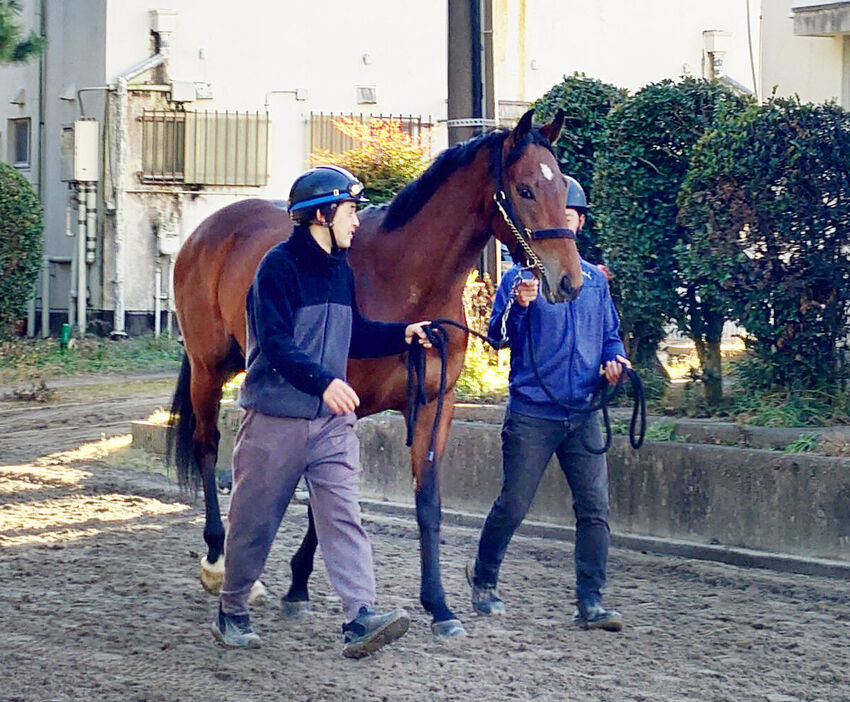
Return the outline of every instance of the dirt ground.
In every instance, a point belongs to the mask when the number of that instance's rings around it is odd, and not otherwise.
[[[503,619],[486,620],[472,614],[461,568],[476,546],[476,531],[457,527],[444,528],[443,567],[449,602],[464,621],[471,636],[448,642],[435,641],[418,600],[419,556],[415,522],[367,512],[366,526],[373,539],[380,605],[406,607],[414,619],[407,637],[370,658],[355,662],[341,657],[340,603],[329,587],[322,563],[317,563],[312,592],[316,616],[300,623],[282,620],[277,599],[288,587],[288,560],[306,525],[306,508],[293,504],[271,555],[265,580],[273,593],[272,601],[254,612],[255,627],[265,642],[260,651],[229,651],[216,646],[208,630],[217,602],[203,592],[197,580],[203,516],[197,506],[184,505],[166,476],[126,468],[151,466],[127,447],[128,424],[168,402],[169,382],[150,381],[93,388],[66,388],[47,404],[0,401],[0,701],[116,700],[125,701],[295,700],[299,701],[402,700],[850,700],[850,582],[787,574],[618,550],[611,551],[607,603],[623,611],[627,627],[619,634],[580,631],[570,626],[572,547],[568,542],[516,537],[503,568],[502,592],[509,610]]]

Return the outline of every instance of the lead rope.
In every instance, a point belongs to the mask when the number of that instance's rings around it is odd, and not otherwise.
[[[597,411],[602,410],[606,436],[603,446],[598,448],[588,446],[583,434],[580,435],[582,444],[587,451],[594,455],[602,455],[610,449],[612,436],[608,405],[623,392],[626,377],[632,384],[635,395],[629,433],[630,446],[638,450],[644,442],[646,427],[645,393],[641,379],[635,371],[626,367],[611,390],[605,377],[601,375],[588,406],[578,407],[561,402],[543,382],[534,356],[531,329],[531,320],[529,315],[528,338],[531,363],[538,382],[552,402],[568,411],[586,415],[581,427]],[[454,320],[443,318],[435,319],[423,328],[429,340],[440,356],[440,383],[437,399],[437,407],[431,433],[427,461],[433,464],[436,453],[436,440],[443,409],[447,373],[448,333],[445,327],[451,326],[480,338],[496,350],[507,341],[506,320],[511,307],[514,303],[521,274],[515,279],[503,317],[501,326],[502,340],[495,340]],[[424,347],[415,342],[408,353],[408,393],[406,446],[412,446],[419,408],[428,402],[425,387],[426,355]],[[640,423],[639,432],[635,431],[639,419]]]

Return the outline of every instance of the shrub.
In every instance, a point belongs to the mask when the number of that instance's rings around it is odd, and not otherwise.
[[[24,314],[41,267],[43,219],[41,206],[35,193],[29,183],[13,168],[5,164],[0,164],[0,336],[8,336],[13,330],[15,324]]]
[[[627,91],[577,73],[557,84],[533,104],[537,122],[547,122],[559,108],[565,111],[565,122],[560,137],[554,147],[561,171],[576,178],[584,189],[591,207],[583,230],[579,232],[577,241],[581,256],[594,263],[603,262],[602,252],[599,247],[593,193],[593,179],[606,116],[612,108],[626,97]]]
[[[833,104],[801,104],[798,99],[775,99],[760,107],[753,107],[720,130],[708,134],[699,144],[681,196],[682,221],[694,230],[693,242],[712,277],[722,285],[734,318],[748,330],[747,344],[754,356],[747,369],[749,389],[782,389],[795,392],[844,387],[848,377],[847,341],[850,310],[850,187],[850,114]]]
[[[677,198],[691,161],[694,144],[729,112],[740,112],[745,101],[720,84],[691,78],[675,82],[667,80],[649,85],[611,110],[606,121],[606,133],[595,174],[594,188],[601,241],[613,275],[612,287],[622,318],[624,338],[634,361],[642,365],[653,365],[657,345],[665,336],[665,325],[673,321],[695,341],[704,369],[712,369],[716,400],[720,395],[720,362],[719,345],[726,307],[717,301],[715,291],[705,285],[697,291],[686,273],[690,231],[678,222]],[[713,344],[713,355],[709,359],[706,344]]]
[[[500,363],[500,353],[507,357],[508,351],[497,352],[478,338],[470,335],[462,371],[455,387],[455,391],[459,399],[501,399],[507,394],[508,378],[508,370],[507,363]],[[463,297],[466,323],[470,329],[486,335],[488,327],[495,287],[487,274],[481,279],[475,269],[466,280]]]
[[[365,122],[353,117],[342,117],[331,122],[341,132],[360,141],[361,145],[336,155],[327,150],[317,150],[310,155],[313,165],[334,164],[347,169],[363,182],[367,196],[374,205],[390,201],[408,182],[413,180],[423,172],[428,162],[428,147],[421,136],[412,136],[402,130],[400,119],[372,118]]]

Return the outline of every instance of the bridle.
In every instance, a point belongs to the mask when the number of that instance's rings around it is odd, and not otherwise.
[[[533,271],[537,270],[544,296],[551,302],[555,301],[549,284],[545,265],[531,246],[531,241],[546,239],[563,238],[576,240],[576,233],[568,228],[555,228],[532,230],[524,226],[515,209],[509,193],[509,189],[504,186],[504,178],[505,166],[502,156],[502,150],[503,142],[498,142],[494,148],[492,161],[496,184],[496,188],[492,196],[494,203],[517,242],[524,255],[524,268]],[[514,149],[521,149],[525,146],[515,146]],[[509,153],[504,161],[510,157]]]

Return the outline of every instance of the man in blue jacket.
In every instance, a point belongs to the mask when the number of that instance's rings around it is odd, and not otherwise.
[[[343,655],[356,658],[366,655],[406,633],[410,619],[402,609],[379,614],[374,611],[375,589],[371,547],[361,523],[358,499],[359,446],[354,427],[359,397],[346,380],[347,358],[401,354],[416,335],[423,346],[430,346],[422,327],[427,321],[413,324],[373,322],[361,317],[356,304],[353,274],[345,257],[358,224],[356,203],[366,202],[362,184],[349,172],[334,166],[320,166],[301,175],[290,189],[289,212],[296,224],[289,239],[271,249],[261,261],[247,296],[246,376],[240,392],[240,403],[245,409],[233,452],[234,482],[225,547],[225,569],[218,616],[211,625],[216,640],[229,647],[258,648],[261,640],[250,624],[248,597],[252,585],[261,575],[274,537],[302,474],[309,490],[317,535],[330,581],[341,599],[347,624],[343,626]]]
[[[491,509],[481,533],[477,557],[467,565],[466,574],[471,587],[473,608],[484,616],[503,614],[505,606],[496,589],[499,569],[511,538],[528,511],[549,460],[555,454],[570,486],[576,520],[575,559],[576,581],[576,610],[572,618],[580,627],[619,631],[623,625],[620,613],[603,609],[601,591],[605,581],[609,545],[607,464],[604,455],[595,455],[586,449],[603,445],[598,418],[574,410],[586,407],[601,373],[615,385],[624,367],[630,367],[619,334],[619,322],[604,272],[582,259],[584,283],[580,296],[573,302],[553,304],[538,296],[538,280],[515,280],[524,272],[516,265],[502,278],[494,303],[489,330],[490,338],[502,338],[503,321],[511,351],[509,397],[502,432],[503,480],[501,492]],[[587,200],[579,183],[568,176],[567,214],[574,232],[580,230],[586,220]],[[528,344],[533,343],[533,364]]]

